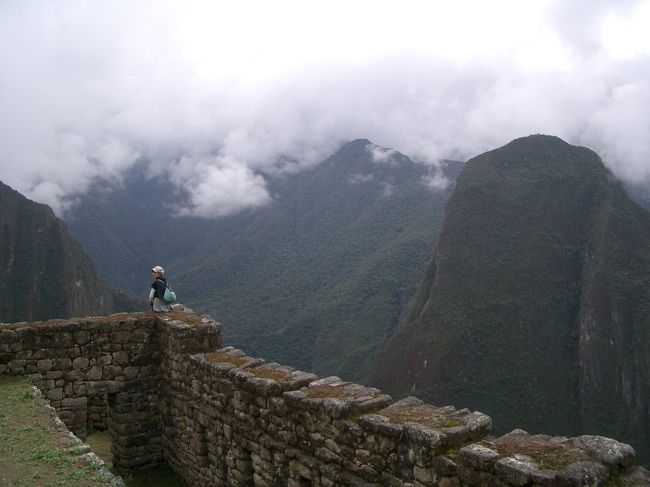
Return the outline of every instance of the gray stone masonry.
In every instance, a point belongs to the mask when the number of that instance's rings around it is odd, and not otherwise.
[[[199,317],[191,313],[173,313],[163,316],[147,313],[123,314],[101,317],[0,325],[0,373],[27,375],[56,410],[59,416],[73,433],[84,439],[89,430],[108,429],[111,435],[114,464],[124,472],[165,462],[162,455],[161,390],[164,382],[161,370],[162,345],[180,353],[212,350],[220,346],[219,324],[206,317]]]
[[[411,396],[396,402],[377,389],[347,382],[337,377],[324,378],[252,357],[232,347],[221,348],[220,325],[208,317],[185,312],[162,314],[145,313],[0,326],[0,373],[28,375],[72,431],[83,437],[88,429],[109,428],[113,442],[114,462],[123,473],[167,462],[189,486],[321,487],[358,486],[420,487],[511,486],[650,486],[650,473],[634,464],[634,450],[629,446],[604,437],[586,436],[574,438],[534,436],[518,429],[497,439],[488,439],[492,420],[484,414],[450,406],[433,406]]]

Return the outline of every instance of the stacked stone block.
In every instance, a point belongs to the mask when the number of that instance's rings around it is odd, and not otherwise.
[[[435,407],[412,397],[392,403],[391,398],[377,390],[344,381],[337,377],[320,378],[279,364],[268,364],[230,346],[211,353],[195,355],[177,363],[179,383],[168,384],[173,422],[165,439],[165,447],[174,459],[174,467],[189,485],[255,486],[259,487],[346,486],[446,486],[601,485],[603,481],[615,480],[621,485],[650,485],[645,470],[631,468],[634,455],[630,447],[608,439],[597,437],[566,439],[580,455],[565,459],[566,465],[554,470],[535,459],[522,441],[506,443],[505,437],[487,442],[492,420],[484,414],[450,406]],[[612,458],[594,454],[599,449],[603,451],[619,450],[621,454]],[[539,452],[554,452],[551,444],[542,442],[538,446]],[[476,455],[492,451],[487,459]]]
[[[192,337],[186,337],[189,328],[200,330],[189,334],[203,337],[206,328],[211,329],[212,341],[199,343],[202,348],[183,348],[187,352],[207,351],[218,347],[220,338],[217,324],[212,320],[187,313],[179,315],[202,325],[197,327],[175,321],[172,316],[161,317],[147,313],[69,320],[55,320],[39,323],[24,323],[0,326],[0,373],[27,375],[45,396],[71,431],[81,437],[85,437],[89,429],[107,429],[111,432],[114,464],[124,472],[163,463],[161,407],[162,401],[160,394],[162,384],[160,336],[165,336],[165,347],[170,342],[168,329],[177,330],[184,347]]]
[[[432,406],[412,397],[395,402],[381,391],[332,377],[324,378],[256,358],[231,347],[221,348],[219,323],[187,312],[160,315],[140,314],[54,322],[0,326],[0,373],[28,374],[73,431],[84,434],[88,428],[109,428],[113,441],[114,463],[124,472],[167,462],[189,486],[324,487],[353,486],[427,487],[506,486],[578,486],[587,485],[650,486],[650,475],[644,469],[634,466],[634,449],[607,438],[589,436],[570,438],[530,435],[520,429],[496,439],[488,438],[492,420],[484,414],[450,406]]]

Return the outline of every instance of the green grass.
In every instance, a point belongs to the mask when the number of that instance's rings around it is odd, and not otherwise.
[[[100,464],[79,462],[77,458],[80,452],[73,447],[82,445],[79,440],[72,440],[53,425],[53,412],[45,407],[31,395],[31,385],[26,379],[12,376],[0,375],[0,487],[88,487],[97,486],[110,487],[106,480],[99,475]],[[141,472],[124,478],[127,487],[185,487],[169,467],[162,467]],[[96,454],[110,467],[111,463],[110,450],[110,440],[107,432],[100,432],[89,436],[88,443]],[[121,475],[113,468],[109,468],[114,474]]]
[[[0,462],[0,486],[5,487],[35,486],[54,487],[63,486],[67,487],[106,486],[106,481],[98,476],[99,464],[82,463],[77,460],[77,452],[70,453],[66,451],[80,443],[73,441],[53,425],[53,414],[32,396],[29,382],[23,378],[8,376],[0,376]]]

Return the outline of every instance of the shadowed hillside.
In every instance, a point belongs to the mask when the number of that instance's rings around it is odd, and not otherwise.
[[[433,258],[426,270],[408,313],[380,358],[375,374],[376,382],[393,394],[415,393],[437,404],[464,404],[492,415],[498,432],[517,424],[534,432],[594,433],[615,436],[635,445],[646,463],[650,455],[650,422],[648,404],[650,393],[650,220],[647,213],[632,202],[592,150],[572,146],[555,137],[530,136],[474,158],[465,165],[447,208],[444,226]]]
[[[64,222],[57,218],[49,207],[32,201],[0,182],[0,322],[9,322],[101,314],[106,314],[116,310],[133,310],[133,302],[128,296],[111,290],[99,278],[92,263],[79,244],[70,235]]]

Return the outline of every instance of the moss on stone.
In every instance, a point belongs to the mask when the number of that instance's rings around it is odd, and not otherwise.
[[[282,382],[287,380],[289,376],[290,372],[284,370],[280,370],[276,368],[270,368],[261,366],[248,369],[247,372],[248,372],[259,378],[269,379],[273,380],[277,382]]]
[[[568,442],[552,442],[544,439],[524,435],[520,436],[510,436],[499,439],[493,442],[490,447],[495,450],[504,457],[509,457],[518,454],[527,455],[537,462],[540,469],[545,470],[560,470],[578,462],[596,462],[598,461],[583,450],[576,447]]]
[[[239,367],[246,363],[251,358],[244,356],[238,356],[238,357],[230,355],[226,352],[215,351],[204,355],[206,361],[213,363],[226,363],[234,365]]]

